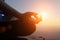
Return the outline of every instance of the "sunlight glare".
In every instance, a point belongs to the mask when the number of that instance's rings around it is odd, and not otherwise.
[[[47,19],[47,14],[48,13],[44,12],[43,11],[42,16],[43,21]]]
[[[46,12],[42,12],[42,13],[37,15],[39,19],[41,17],[42,17],[42,21],[46,20],[47,18],[47,13]]]

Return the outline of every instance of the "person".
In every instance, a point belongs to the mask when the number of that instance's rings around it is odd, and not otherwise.
[[[18,19],[18,20],[15,21],[10,21],[10,23],[9,23],[9,20],[6,19],[6,16],[4,16],[7,21],[5,23],[3,22],[2,28],[1,29],[2,29],[2,33],[1,33],[3,36],[2,36],[4,38],[12,39],[13,38],[15,39],[16,38],[16,36],[26,36],[32,34],[36,30],[36,25],[38,22],[41,21],[41,18],[38,18],[36,13],[33,12],[26,12],[26,13],[22,14],[21,20]],[[31,16],[35,16],[36,17],[36,19],[32,18]],[[38,21],[38,20],[40,20]],[[8,34],[6,35],[6,34]],[[7,16],[8,17],[8,16]],[[13,29],[12,28],[13,28]],[[12,29],[12,30],[11,29]],[[12,33],[12,34],[11,34]],[[16,34],[15,34],[16,33]],[[15,36],[15,37],[14,36]],[[1,38],[1,37],[0,38]]]
[[[7,29],[7,31],[3,33],[2,31],[3,37],[3,38],[6,37],[5,40],[7,38],[11,39],[13,39],[11,38],[16,39],[17,36],[27,36],[33,33],[36,29],[36,24],[40,22],[41,21],[43,20],[40,18],[38,18],[37,14],[34,12],[27,12],[23,14],[21,14],[14,9],[12,8],[1,0],[0,0],[0,4],[1,6],[0,7],[1,11],[2,9],[5,15],[3,19],[7,21],[2,21],[2,26],[0,27],[4,26],[2,27]],[[19,20],[11,20],[11,18],[14,19],[13,17],[17,18]],[[30,16],[34,16],[36,19],[36,20],[33,18]],[[1,22],[0,24],[1,26]],[[10,28],[11,30],[9,30]],[[1,3],[2,3],[2,4],[1,5]],[[5,5],[6,5],[6,6],[5,7]],[[11,28],[12,28],[13,29],[11,29]],[[7,36],[7,34],[8,34],[8,35]],[[1,36],[0,35],[0,37],[1,37]]]
[[[33,12],[27,12],[23,14],[22,15],[21,20],[19,20],[13,23],[13,26],[17,27],[16,26],[18,27],[15,29],[17,34],[19,35],[17,36],[26,36],[32,34],[36,29],[36,24],[40,22],[41,21],[43,20],[40,18],[38,18],[37,13]],[[30,16],[32,16],[33,15],[36,19],[36,20]]]

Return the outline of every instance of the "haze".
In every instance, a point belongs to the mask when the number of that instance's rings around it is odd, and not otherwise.
[[[14,8],[20,12],[23,13],[30,11],[42,14],[42,12],[46,12],[48,18],[43,21],[37,25],[37,29],[35,33],[33,33],[34,37],[36,35],[40,36],[38,35],[41,35],[47,38],[48,39],[60,39],[60,0],[6,0],[7,3]]]

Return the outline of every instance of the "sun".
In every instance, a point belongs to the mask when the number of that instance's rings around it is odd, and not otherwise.
[[[38,13],[37,16],[40,20],[41,18],[43,22],[44,21],[49,17],[47,17],[47,13],[45,12],[40,12],[42,13]],[[37,19],[33,16],[30,17],[33,18],[35,20]]]
[[[47,19],[47,14],[48,13],[44,12],[42,14],[42,19],[45,20]]]
[[[42,17],[42,21],[46,20],[48,17],[47,18],[47,13],[46,12],[43,12],[39,14],[38,12],[38,16],[37,14],[38,18]]]

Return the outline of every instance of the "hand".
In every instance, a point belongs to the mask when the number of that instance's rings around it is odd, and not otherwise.
[[[39,17],[41,18],[38,18],[36,22],[37,24],[42,21],[42,16]]]
[[[31,17],[32,16],[38,17],[36,15],[38,14],[34,12],[27,12],[22,15],[29,16]]]
[[[25,19],[25,17],[27,17],[27,21],[29,17],[34,16],[35,19],[36,17],[36,20],[33,20],[35,24],[38,24],[41,20],[42,22],[42,16],[39,18],[38,19],[37,13],[31,12],[27,12],[23,14]]]

